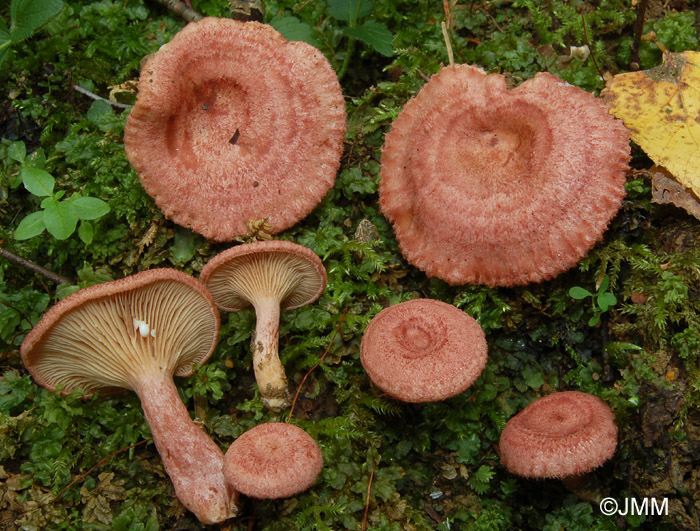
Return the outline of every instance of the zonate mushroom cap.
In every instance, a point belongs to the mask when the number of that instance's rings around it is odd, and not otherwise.
[[[38,383],[50,390],[60,387],[64,395],[81,388],[88,397],[97,389],[102,389],[103,394],[128,389],[134,390],[135,375],[152,372],[181,376],[191,375],[195,364],[203,364],[215,349],[218,339],[219,315],[211,296],[203,285],[192,277],[173,269],[152,269],[118,280],[85,288],[71,295],[52,307],[26,337],[20,350],[25,366]]]
[[[274,233],[284,230],[303,218],[317,205],[334,183],[342,152],[345,129],[345,105],[337,76],[322,53],[308,43],[287,41],[270,26],[254,22],[244,23],[228,19],[207,18],[189,24],[147,61],[141,72],[138,98],[127,120],[124,138],[127,157],[140,176],[143,186],[167,216],[177,223],[215,240],[228,241],[247,232],[247,221],[266,219]]]
[[[384,309],[373,318],[367,327],[362,339],[360,352],[361,362],[373,383],[393,397],[406,402],[427,402],[443,400],[463,392],[473,384],[482,372],[487,360],[487,345],[484,333],[479,324],[469,315],[455,307],[440,301],[428,299],[414,299]]]
[[[501,435],[499,446],[502,464],[510,471],[521,476],[533,478],[563,478],[584,474],[600,466],[614,455],[617,443],[617,429],[612,411],[607,404],[595,396],[577,391],[565,391],[551,394],[536,400],[508,421]]]
[[[381,160],[380,207],[393,226],[401,251],[408,261],[428,274],[454,285],[466,283],[511,286],[546,280],[574,266],[598,241],[622,203],[630,153],[628,133],[622,123],[611,116],[606,106],[592,95],[544,72],[508,91],[503,75],[487,75],[480,68],[466,64],[444,67],[405,106],[387,134]]]
[[[327,281],[327,275],[321,259],[311,250],[293,242],[272,240],[239,245],[222,252],[210,260],[202,270],[201,279],[212,294],[217,305],[221,310],[234,312],[251,305],[254,301],[268,297],[273,297],[279,300],[281,309],[294,309],[311,303],[318,299],[325,289]]]
[[[293,425],[284,423],[265,423],[257,426],[246,432],[233,442],[224,456],[224,474],[231,485],[240,492],[250,497],[262,499],[284,498],[292,496],[311,487],[321,472],[323,463],[322,453],[315,440],[303,430]]]

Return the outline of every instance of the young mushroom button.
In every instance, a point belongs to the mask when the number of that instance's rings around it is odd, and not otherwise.
[[[606,106],[592,95],[544,72],[508,91],[505,78],[470,65],[456,65],[443,68],[406,104],[386,136],[381,158],[380,208],[393,226],[402,254],[416,267],[455,286],[464,283],[512,286],[547,280],[577,264],[600,238],[623,201],[630,152],[629,135],[623,124],[610,115]]]
[[[575,485],[577,478],[600,466],[614,455],[617,443],[617,428],[614,422],[614,415],[608,405],[596,396],[576,391],[565,391],[551,394],[536,400],[508,421],[501,435],[499,445],[501,461],[508,470],[518,475],[533,478],[561,478],[568,485]]]
[[[312,486],[321,472],[323,463],[322,452],[314,439],[303,430],[293,425],[284,423],[266,423],[257,426],[246,432],[232,443],[225,455],[224,474],[231,485],[240,492],[253,498],[264,499],[286,498],[301,492]]]
[[[289,400],[286,375],[279,358],[278,345],[280,310],[297,308],[316,301],[325,290],[327,279],[326,272],[319,257],[309,249],[295,243],[283,241],[262,241],[237,246],[221,253],[208,262],[201,272],[201,279],[211,292],[217,305],[221,310],[234,312],[252,305],[256,313],[256,329],[252,340],[253,366],[262,401],[269,409],[278,410],[287,407]]]
[[[427,402],[443,400],[461,393],[471,386],[480,375],[487,362],[487,345],[484,333],[479,324],[469,315],[455,307],[440,301],[428,299],[414,299],[384,309],[373,318],[367,327],[361,342],[360,354],[361,362],[373,383],[396,399],[407,402]]]
[[[269,25],[210,17],[186,25],[173,39],[148,59],[141,70],[138,98],[128,117],[124,135],[125,150],[145,189],[167,216],[177,223],[218,241],[230,241],[248,232],[247,221],[266,219],[273,233],[278,233],[304,218],[322,199],[333,185],[340,162],[346,125],[345,103],[337,76],[322,52],[305,42],[289,42]]]
[[[153,269],[119,280],[83,289],[68,297],[50,309],[27,336],[21,347],[22,361],[38,383],[52,391],[60,387],[62,393],[67,394],[79,389],[88,397],[98,390],[104,395],[126,389],[133,390],[139,397],[157,449],[180,501],[204,523],[218,523],[236,515],[236,492],[229,487],[223,475],[223,453],[204,431],[192,422],[173,382],[173,375],[189,376],[195,364],[205,363],[218,342],[219,315],[211,297],[203,285],[188,275],[171,269]]]

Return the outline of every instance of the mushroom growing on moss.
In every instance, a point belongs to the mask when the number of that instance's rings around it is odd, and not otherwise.
[[[416,299],[391,306],[381,311],[371,320],[362,338],[360,352],[361,362],[373,383],[393,397],[406,402],[426,402],[443,400],[463,392],[473,384],[484,369],[487,359],[487,345],[484,333],[479,324],[466,313],[451,305],[440,301],[428,299]]]
[[[533,478],[560,478],[568,485],[575,486],[578,478],[600,466],[614,455],[617,443],[617,427],[614,421],[614,415],[608,405],[596,396],[576,391],[566,391],[551,394],[536,400],[508,421],[501,435],[499,446],[501,461],[508,470],[518,475]]]
[[[244,23],[228,19],[206,18],[189,24],[147,61],[141,71],[138,98],[127,120],[124,137],[127,157],[138,174],[144,187],[167,216],[177,223],[218,241],[229,241],[248,232],[246,222],[265,218],[270,223],[272,233],[278,233],[304,218],[321,200],[334,183],[342,152],[346,118],[343,95],[336,75],[323,53],[305,42],[289,42],[270,26],[254,22]]]
[[[202,270],[201,279],[210,291],[217,305],[221,310],[234,312],[252,305],[256,313],[256,329],[252,340],[253,366],[262,401],[269,408],[277,410],[287,407],[289,400],[286,375],[279,358],[278,346],[280,310],[297,308],[315,301],[325,290],[327,279],[326,271],[319,257],[308,248],[291,242],[274,240],[256,242],[237,246],[221,253],[208,262]]]
[[[98,390],[105,395],[126,389],[133,390],[139,397],[156,446],[180,501],[204,523],[218,523],[236,515],[237,493],[229,487],[223,475],[223,453],[204,431],[194,424],[174,385],[173,376],[189,376],[194,365],[205,363],[218,342],[219,316],[211,296],[201,284],[190,276],[172,269],[153,269],[119,280],[85,288],[66,298],[50,309],[26,337],[21,347],[21,356],[25,366],[39,384],[52,391],[59,388],[64,395],[79,389],[88,397]]]
[[[622,123],[611,116],[606,106],[592,95],[544,72],[508,91],[503,75],[488,75],[480,68],[466,64],[444,67],[405,105],[386,137],[381,159],[380,207],[392,224],[402,253],[408,261],[431,276],[455,285],[470,283],[504,287],[546,280],[574,266],[598,241],[622,203],[630,153],[628,133]]]
[[[245,495],[260,499],[286,498],[302,492],[312,486],[322,470],[323,460],[321,449],[311,436],[299,427],[285,423],[266,423],[257,426],[246,432],[232,443],[225,455],[224,474],[233,488]]]

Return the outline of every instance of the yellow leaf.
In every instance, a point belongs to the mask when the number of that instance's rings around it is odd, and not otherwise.
[[[631,137],[657,165],[665,167],[681,184],[692,189],[696,195],[700,195],[700,52],[688,51],[681,53],[664,53],[663,65],[648,70],[617,75],[608,81],[602,95],[614,116],[621,119],[631,132]]]

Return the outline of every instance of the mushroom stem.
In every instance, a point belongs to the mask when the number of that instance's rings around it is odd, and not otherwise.
[[[166,471],[170,477],[177,496],[186,508],[194,513],[203,524],[219,523],[236,515],[238,510],[236,504],[238,493],[228,486],[223,474],[223,453],[207,434],[194,423],[182,401],[171,377],[167,374],[155,374],[135,382],[134,389],[141,401],[145,417],[150,427],[155,444],[162,459]]]
[[[280,360],[278,350],[279,336],[280,304],[278,298],[269,297],[254,301],[256,316],[256,328],[251,346],[253,353],[253,366],[260,393],[261,399],[268,408],[277,411],[286,408],[289,404],[286,375]]]

